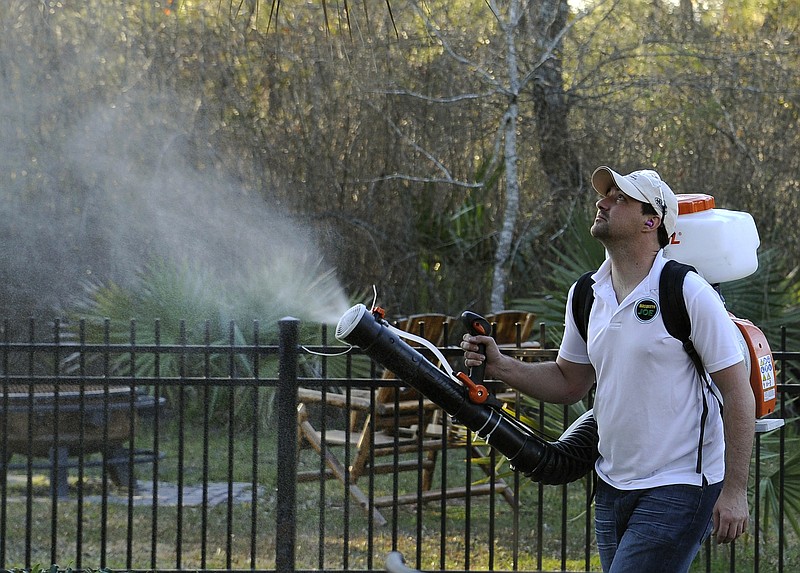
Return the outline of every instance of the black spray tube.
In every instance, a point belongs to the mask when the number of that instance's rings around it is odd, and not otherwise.
[[[579,479],[591,470],[597,455],[597,436],[596,425],[590,411],[580,418],[555,442],[549,442],[537,436],[528,428],[504,411],[482,404],[476,404],[468,401],[466,389],[409,345],[390,329],[385,321],[376,318],[362,305],[356,305],[343,315],[336,329],[336,338],[362,349],[365,353],[436,404],[507,457],[513,468],[535,481],[547,484],[563,484]]]

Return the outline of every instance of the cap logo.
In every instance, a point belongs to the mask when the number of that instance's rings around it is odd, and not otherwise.
[[[649,182],[652,187],[658,190],[659,195],[651,199],[651,203],[658,209],[660,210],[660,216],[663,220],[666,215],[668,207],[664,198],[664,193],[662,187],[662,182],[659,175],[655,171],[647,170],[641,170],[643,171],[633,173],[628,176],[631,180],[636,181],[639,176],[642,176],[645,180]],[[637,189],[649,198],[650,193],[646,193],[636,185]]]
[[[653,321],[658,316],[659,310],[657,302],[650,298],[643,298],[636,302],[634,309],[634,312],[637,320],[642,323],[647,323]]]
[[[653,199],[657,205],[657,207],[661,210],[661,214],[662,218],[666,215],[667,207],[663,197],[657,197]],[[663,196],[663,191],[662,193],[659,185],[659,190],[662,194]]]

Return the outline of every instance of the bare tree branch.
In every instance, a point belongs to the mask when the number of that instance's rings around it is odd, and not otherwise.
[[[445,104],[452,103],[456,103],[469,100],[477,100],[492,96],[497,92],[489,91],[482,93],[478,93],[464,94],[446,97],[434,97],[419,93],[407,90],[387,90],[376,92],[385,95],[394,95],[411,97],[431,103],[440,103]]]
[[[484,187],[484,182],[479,182],[473,183],[457,180],[450,177],[448,178],[437,178],[417,176],[413,176],[401,174],[391,174],[358,182],[368,182],[370,183],[393,180],[402,180],[411,182],[426,183],[440,183],[454,185],[460,187],[475,189]]]
[[[432,154],[406,135],[400,127],[393,121],[386,116],[385,121],[400,139],[435,165],[437,169],[444,175],[440,178],[430,177],[411,176],[398,174],[388,175],[368,180],[373,182],[392,179],[402,179],[410,181],[425,182],[437,182],[446,183],[469,188],[479,188],[484,185],[481,183],[471,183],[462,181],[455,179],[443,163]],[[375,110],[376,106],[370,104]]]

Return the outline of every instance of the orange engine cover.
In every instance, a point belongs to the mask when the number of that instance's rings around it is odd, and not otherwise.
[[[755,418],[760,418],[774,411],[776,400],[776,378],[773,357],[766,338],[762,331],[751,322],[747,320],[738,318],[731,315],[732,320],[741,333],[749,355],[748,365],[750,370],[750,383],[755,397],[756,407]]]

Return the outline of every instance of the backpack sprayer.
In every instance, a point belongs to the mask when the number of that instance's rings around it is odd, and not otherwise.
[[[760,242],[754,221],[748,213],[715,208],[714,198],[706,194],[678,194],[678,215],[675,234],[665,249],[665,256],[693,266],[712,285],[747,277],[757,270],[758,264],[756,252]],[[771,349],[763,332],[750,321],[736,317],[729,313],[738,331],[744,359],[750,374],[750,383],[756,402],[755,418],[760,418],[773,412],[776,404],[776,376]],[[777,422],[771,419],[762,423],[769,429],[773,429],[768,422]]]
[[[373,308],[370,312],[363,304],[352,306],[340,319],[335,335],[340,341],[360,347],[366,354],[424,395],[508,458],[512,468],[535,481],[547,484],[565,484],[579,479],[592,470],[597,456],[597,426],[590,410],[583,414],[555,441],[546,440],[504,410],[501,403],[482,385],[484,365],[472,369],[469,375],[462,372],[454,373],[443,356],[429,341],[392,327],[385,319],[383,309]],[[679,209],[676,233],[665,252],[668,257],[692,265],[712,284],[747,277],[757,269],[756,250],[760,242],[752,217],[746,213],[714,209],[714,198],[707,195],[678,195]],[[742,351],[751,374],[750,383],[756,398],[756,418],[774,411],[776,395],[775,376],[771,351],[762,332],[750,322],[731,316],[741,335]],[[480,315],[467,311],[460,318],[471,334],[491,335],[491,325]],[[442,363],[442,370],[403,340],[408,338],[428,347]],[[772,430],[783,420],[765,420],[766,424],[760,431]]]

